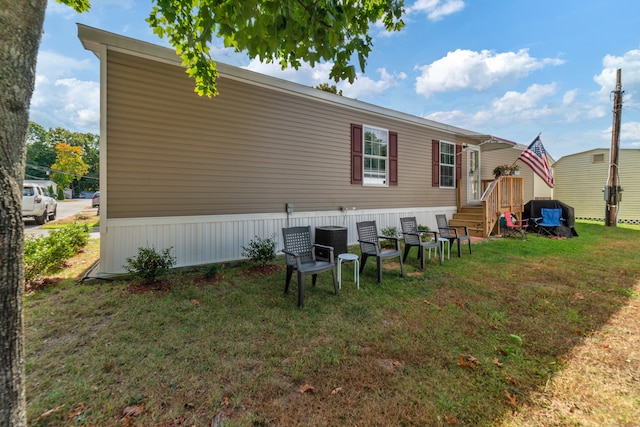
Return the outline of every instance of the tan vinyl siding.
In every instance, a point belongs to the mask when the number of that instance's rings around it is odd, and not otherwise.
[[[212,99],[198,97],[193,91],[193,82],[180,67],[109,50],[107,81],[107,164],[108,218],[119,218],[237,214],[283,212],[287,203],[294,203],[296,212],[337,210],[339,206],[373,209],[440,206],[455,205],[455,190],[443,190],[431,187],[431,139],[442,139],[462,144],[450,135],[414,124],[324,101],[222,77],[218,81],[220,95]],[[350,123],[359,123],[384,128],[398,133],[398,187],[382,188],[350,185]]]
[[[563,157],[554,166],[554,171],[556,182],[555,192],[557,199],[573,207],[576,218],[582,219],[605,220],[605,205],[603,189],[607,184],[609,169],[609,149],[595,149]],[[640,223],[640,194],[638,190],[640,179],[640,150],[630,149],[621,149],[619,156],[619,183],[624,189],[618,213],[618,221],[623,222]],[[603,161],[594,161],[594,155],[596,160],[603,159]]]

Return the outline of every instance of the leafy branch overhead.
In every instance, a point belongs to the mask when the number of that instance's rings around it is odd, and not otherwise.
[[[188,74],[196,79],[196,93],[210,97],[217,95],[216,79],[218,75],[215,63],[211,58],[209,44],[215,38],[222,39],[225,46],[246,52],[250,58],[268,62],[279,62],[283,69],[290,66],[296,69],[305,61],[312,66],[322,61],[334,62],[329,76],[336,81],[342,80],[355,81],[356,68],[350,63],[355,56],[363,72],[374,41],[369,33],[371,26],[380,22],[387,31],[399,31],[404,25],[402,19],[404,0],[364,0],[357,2],[348,2],[331,0],[252,0],[219,2],[211,0],[158,0],[147,20],[157,35],[167,37],[181,57]]]

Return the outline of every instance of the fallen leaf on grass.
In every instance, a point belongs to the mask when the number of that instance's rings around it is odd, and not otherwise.
[[[584,296],[583,295],[579,293],[575,293],[573,296],[574,299],[577,300],[583,300],[584,298]]]
[[[456,425],[458,424],[458,420],[457,417],[454,416],[450,417],[446,415],[445,414],[445,419],[448,424],[451,425]]]
[[[511,394],[506,390],[505,391],[505,395],[507,398],[509,404],[515,407],[516,405],[517,407],[517,401],[516,396]]]
[[[517,384],[517,381],[511,377],[505,374],[504,373],[504,378],[511,384],[514,386],[518,385]]]
[[[344,389],[341,387],[337,387],[332,390],[331,395],[334,395],[342,391]]]
[[[480,363],[480,361],[471,355],[460,355],[459,359],[458,366],[476,368]]]
[[[230,398],[228,396],[224,396],[222,399],[221,404],[223,406],[228,406],[230,403]]]
[[[199,300],[193,299],[192,298],[191,303],[195,306],[199,306],[200,304]]]
[[[492,361],[493,364],[499,367],[503,367],[503,365],[497,358],[493,358]]]
[[[85,407],[85,403],[81,402],[72,410],[67,414],[67,419],[71,419],[74,418],[82,413]]]
[[[134,417],[139,415],[143,413],[145,408],[145,404],[146,403],[142,402],[135,405],[129,406],[123,409],[122,414],[125,417]]]
[[[308,384],[305,384],[299,388],[299,392],[303,394],[307,392],[312,392],[314,391],[314,387]]]

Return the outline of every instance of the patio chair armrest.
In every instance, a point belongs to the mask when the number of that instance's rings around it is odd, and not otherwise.
[[[414,236],[419,238],[421,236],[422,232],[403,232],[403,238],[406,235],[410,236]]]
[[[315,248],[319,248],[329,250],[329,259],[332,264],[334,261],[334,247],[332,246],[324,245],[316,243],[314,243],[313,246]],[[314,260],[315,258],[315,250],[314,252]]]
[[[364,240],[358,239],[358,242],[361,243],[372,245],[375,249],[376,253],[376,255],[379,255],[380,253],[380,246],[379,241],[374,241],[376,242]]]
[[[289,251],[285,249],[282,249],[282,252],[288,255],[292,256],[296,258],[299,258],[300,256],[301,255],[295,252]]]
[[[470,234],[468,232],[468,226],[455,226],[457,227],[453,227],[457,229],[463,228],[464,230],[464,234],[466,235]]]
[[[299,271],[301,267],[301,258],[299,253],[294,252],[283,249],[282,252],[295,258],[296,262],[296,267]]]
[[[421,231],[420,234],[426,234],[424,235],[432,234],[432,238],[433,240],[437,240],[438,238],[438,232],[436,231]]]
[[[451,230],[457,239],[458,235],[458,231],[456,227],[446,227],[448,228],[443,228],[451,232]]]
[[[378,238],[381,239],[389,241],[394,241],[395,243],[396,249],[399,249],[400,247],[400,240],[398,237],[394,237],[386,236],[379,235]]]

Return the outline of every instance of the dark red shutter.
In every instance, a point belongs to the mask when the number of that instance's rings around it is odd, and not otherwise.
[[[351,124],[351,184],[363,184],[363,144],[362,125],[356,124]]]
[[[389,131],[389,186],[398,186],[398,133]]]
[[[432,187],[439,187],[440,169],[440,140],[432,140]]]
[[[462,179],[462,149],[461,145],[456,145],[455,148],[456,158],[455,156],[456,166],[456,182],[455,186],[457,187],[457,182]]]

